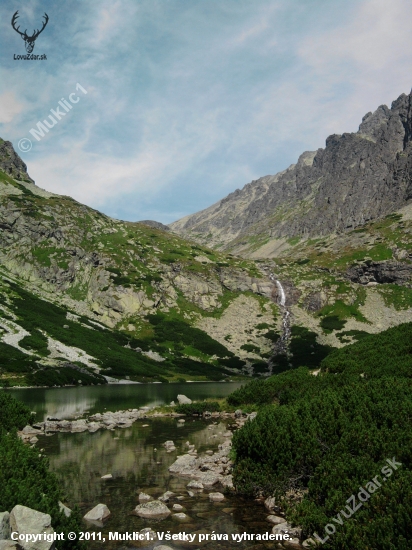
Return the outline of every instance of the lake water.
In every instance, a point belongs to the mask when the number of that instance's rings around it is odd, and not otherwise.
[[[238,382],[230,382],[224,383],[214,382],[206,383],[193,383],[147,384],[128,384],[55,388],[33,388],[9,390],[12,395],[27,404],[30,409],[36,413],[36,419],[40,421],[45,420],[47,416],[55,418],[64,419],[83,414],[93,414],[98,412],[123,410],[145,406],[157,406],[176,401],[178,394],[183,394],[193,400],[200,400],[208,398],[224,398],[244,383]]]
[[[101,532],[106,539],[106,543],[90,542],[91,548],[117,549],[139,547],[147,550],[164,543],[173,548],[199,548],[199,544],[179,546],[179,542],[121,542],[109,541],[109,532],[131,533],[146,527],[165,533],[191,533],[201,530],[230,535],[237,533],[260,533],[271,532],[271,524],[266,521],[267,513],[261,503],[228,495],[223,502],[211,503],[207,495],[220,489],[205,490],[190,497],[186,487],[190,479],[171,476],[167,469],[179,455],[187,452],[186,441],[194,444],[200,455],[209,450],[215,451],[224,440],[223,433],[227,431],[227,422],[220,419],[203,420],[188,417],[183,425],[171,418],[138,419],[130,428],[98,431],[94,433],[58,433],[51,436],[40,436],[37,445],[49,458],[51,469],[57,474],[66,493],[68,506],[79,505],[82,515],[99,503],[105,503],[111,511],[111,516],[102,528],[84,526],[85,531]],[[76,415],[169,403],[182,393],[193,399],[225,396],[238,387],[240,383],[188,383],[182,384],[158,384],[14,390],[10,393],[27,404],[40,420],[46,417],[67,418]],[[143,519],[131,514],[138,503],[138,493],[145,492],[156,498],[169,490],[184,498],[180,500],[172,499],[168,505],[171,510],[173,503],[181,504],[189,518],[184,524],[171,517],[161,520]],[[237,542],[209,541],[202,548],[213,550],[233,548],[259,550],[276,548],[276,543]],[[162,443],[173,439],[177,450],[168,454]],[[101,480],[101,476],[110,473],[114,479]]]

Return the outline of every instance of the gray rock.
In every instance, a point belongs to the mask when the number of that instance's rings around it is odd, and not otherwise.
[[[72,510],[66,506],[60,501],[58,502],[59,506],[60,512],[63,512],[66,517],[70,517],[72,512]]]
[[[174,492],[170,491],[166,491],[163,495],[158,498],[161,502],[168,502],[175,494]]]
[[[400,262],[392,261],[369,262],[369,261],[361,265],[355,266],[348,269],[346,273],[347,278],[354,282],[365,285],[372,283],[379,283],[377,284],[390,283],[404,286],[410,284],[412,277],[412,265]]]
[[[196,458],[187,454],[178,456],[176,461],[169,467],[169,472],[173,474],[184,476],[191,476],[196,465]]]
[[[186,396],[181,394],[180,393],[177,397],[179,404],[191,404],[192,402],[193,401]]]
[[[174,504],[172,508],[175,512],[179,512],[185,509],[184,508],[182,505],[181,505],[177,503],[175,504]]]
[[[98,525],[108,519],[111,514],[109,508],[104,504],[101,503],[97,505],[85,515],[83,519],[91,523]]]
[[[39,534],[44,533],[53,535],[54,531],[51,525],[51,519],[50,515],[42,513],[27,507],[19,505],[16,505],[10,513],[10,528],[11,532],[16,532],[20,535],[25,534]],[[55,545],[54,541],[50,542],[42,540],[35,542],[31,542],[20,541],[20,544],[24,550],[48,550],[53,549]]]
[[[302,529],[298,527],[292,527],[288,522],[284,521],[283,523],[278,524],[273,527],[272,532],[274,534],[283,534],[288,533],[290,537],[300,539],[300,538],[302,534]]]
[[[202,473],[196,474],[196,478],[202,483],[205,488],[210,488],[212,487],[221,481],[222,477],[221,475],[216,475],[215,473],[211,472],[206,472]]]
[[[9,512],[5,511],[0,513],[0,540],[4,540],[9,538],[10,534],[10,516]]]
[[[209,500],[213,502],[219,502],[224,500],[225,498],[223,494],[219,492],[214,492],[216,493],[209,493]]]
[[[179,521],[184,521],[189,519],[189,518],[185,513],[181,512],[173,514],[172,513],[172,518]]]
[[[317,544],[314,539],[310,538],[309,538],[302,542],[302,546],[305,548],[314,548],[318,545]]]
[[[158,500],[154,500],[152,501],[143,503],[135,507],[135,513],[139,516],[143,518],[161,518],[166,517],[171,514],[171,513],[167,506]]]
[[[147,502],[152,500],[152,497],[149,495],[145,493],[140,493],[138,497],[140,503],[141,502]]]
[[[17,541],[9,540],[0,540],[0,550],[21,550],[22,548],[18,542]]]
[[[174,549],[169,546],[164,545],[161,545],[154,547],[154,550],[172,550]]]
[[[113,475],[111,474],[107,474],[100,477],[102,478],[100,479],[104,480],[113,479]]]
[[[285,522],[285,518],[279,516],[273,515],[269,515],[266,519],[271,523],[275,525],[281,524]]]
[[[193,489],[202,490],[204,489],[203,485],[204,484],[199,481],[192,480],[194,481],[192,481],[185,486],[189,489]]]
[[[34,180],[31,179],[27,172],[27,166],[16,153],[11,142],[0,140],[0,169],[7,174],[12,178],[22,181],[26,181],[30,183],[34,184]]]
[[[270,511],[278,511],[280,510],[278,506],[276,504],[275,497],[269,497],[264,501],[264,505],[267,510]]]

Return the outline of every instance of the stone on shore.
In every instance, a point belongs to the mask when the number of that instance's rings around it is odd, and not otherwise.
[[[171,491],[168,491],[163,494],[163,495],[158,498],[159,501],[164,502],[168,502],[172,496],[173,497],[175,494],[175,493]]]
[[[300,538],[302,533],[302,529],[299,527],[294,527],[294,528],[287,522],[285,521],[282,523],[274,526],[272,530],[273,535],[274,534],[283,534],[288,533],[290,537],[294,539],[294,538],[298,539]]]
[[[113,475],[111,474],[106,474],[102,476],[101,477],[102,480],[112,479],[113,477]]]
[[[285,518],[279,516],[273,515],[269,515],[266,519],[271,523],[275,525],[281,524],[285,522]]]
[[[187,396],[180,394],[177,397],[179,404],[192,404],[192,400],[187,397]]]
[[[59,504],[59,508],[60,512],[63,512],[66,517],[70,517],[72,512],[72,510],[66,506],[60,501],[57,503]]]
[[[111,513],[107,506],[104,504],[100,503],[97,505],[85,515],[83,519],[98,526],[102,526],[103,522],[108,519]]]
[[[0,540],[4,540],[9,538],[10,536],[10,515],[8,511],[5,511],[0,513]]]
[[[143,503],[135,507],[135,513],[139,516],[143,518],[164,518],[170,515],[171,513],[167,506],[158,500],[154,500],[152,501]]]
[[[12,510],[10,514],[10,528],[11,532],[16,532],[20,535],[33,534],[40,534],[44,533],[53,535],[54,531],[51,525],[51,516],[21,505],[16,505]],[[49,550],[55,546],[54,540],[50,542],[43,540],[33,542],[19,541],[20,546],[25,550]]]
[[[266,509],[270,512],[275,511],[275,512],[279,512],[280,511],[280,507],[276,505],[275,497],[269,497],[264,501],[264,505]]]

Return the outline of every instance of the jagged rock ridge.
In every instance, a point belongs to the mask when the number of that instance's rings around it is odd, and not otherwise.
[[[326,147],[315,152],[305,152],[299,158],[297,164],[273,176],[266,176],[248,184],[241,190],[237,190],[207,209],[174,222],[170,226],[174,231],[203,243],[244,252],[242,246],[258,242],[258,246],[270,239],[317,236],[343,232],[356,227],[368,221],[382,217],[405,205],[412,197],[411,171],[412,167],[412,96],[403,94],[392,104],[391,109],[384,105],[364,116],[358,132],[329,136],[326,141]]]

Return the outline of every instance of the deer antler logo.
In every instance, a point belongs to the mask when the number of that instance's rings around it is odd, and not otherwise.
[[[49,18],[45,12],[44,16],[44,21],[41,30],[34,30],[32,35],[30,36],[27,35],[27,28],[24,33],[20,32],[19,27],[20,26],[16,27],[16,23],[18,18],[18,11],[16,11],[13,16],[11,22],[12,26],[15,31],[19,33],[25,42],[25,48],[28,53],[32,53],[35,45],[35,41],[46,26],[48,22]]]

